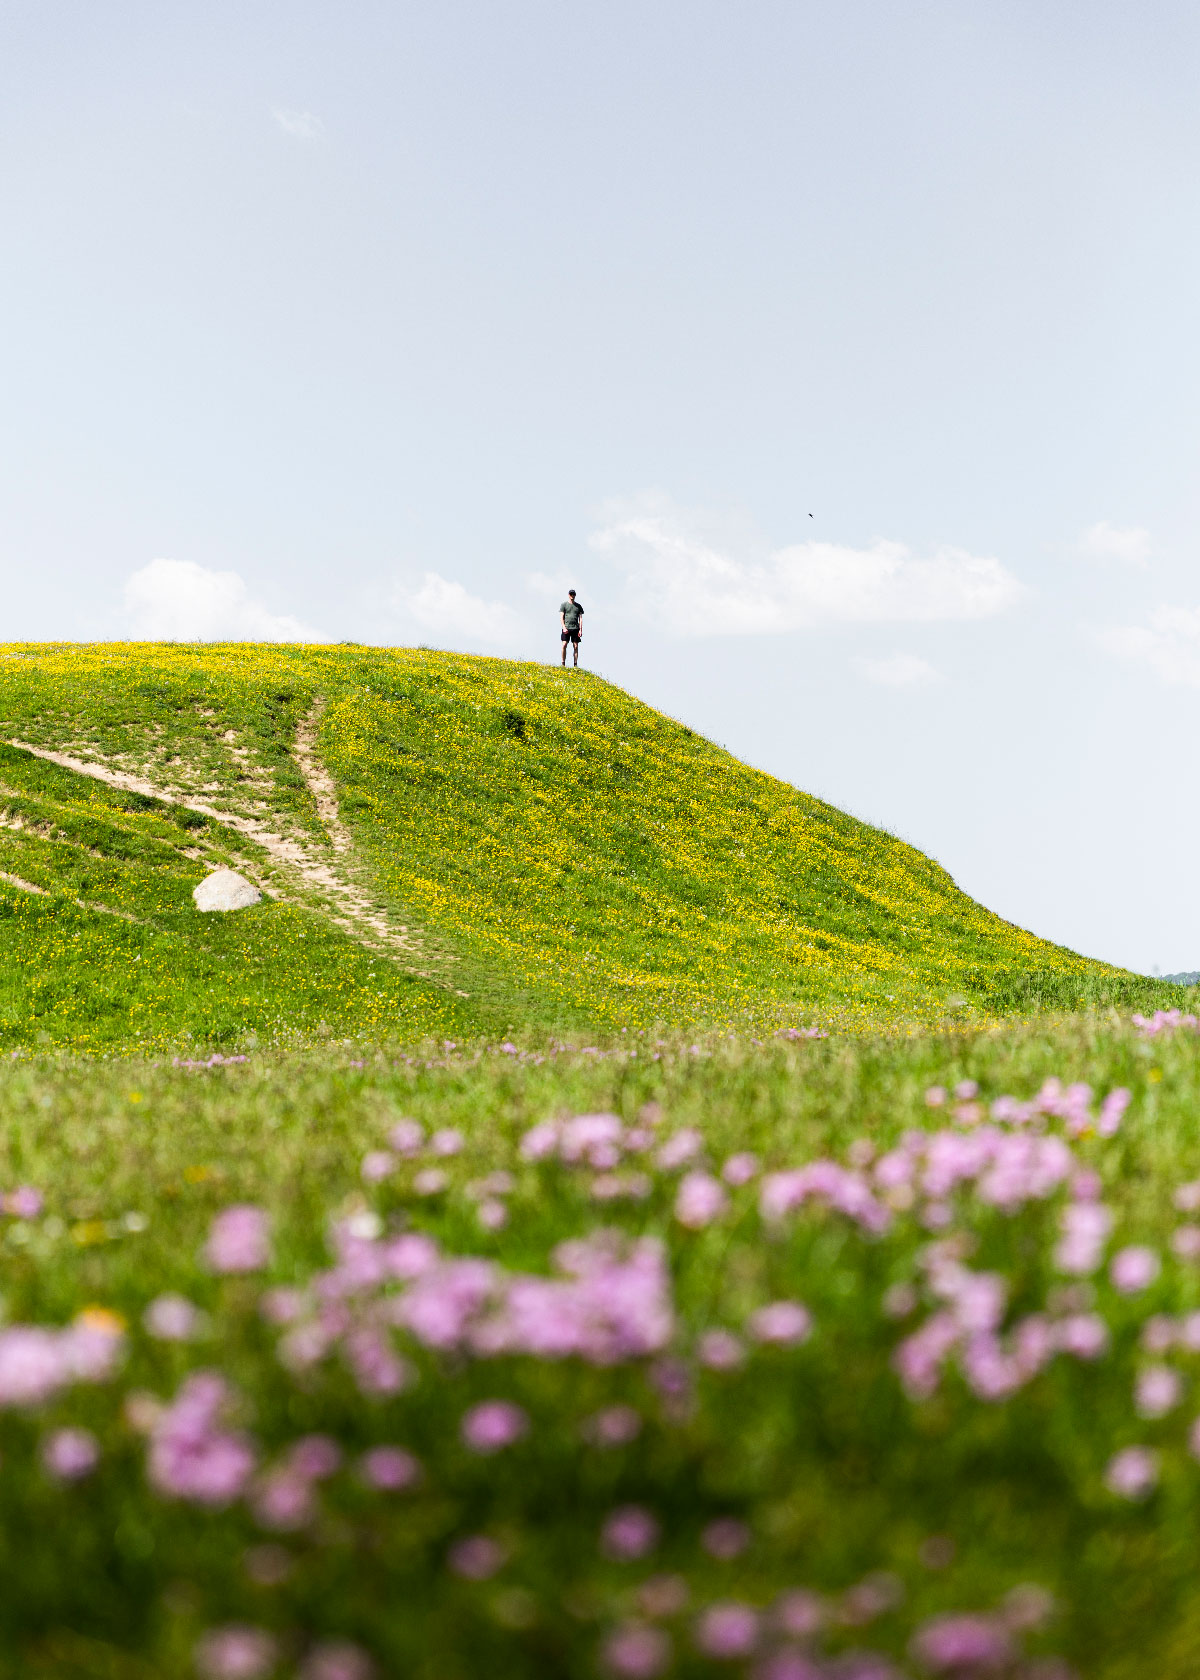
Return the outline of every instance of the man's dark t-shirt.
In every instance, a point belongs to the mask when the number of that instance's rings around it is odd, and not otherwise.
[[[564,601],[560,608],[565,628],[569,631],[574,632],[580,630],[580,621],[584,611],[582,605],[577,601]]]

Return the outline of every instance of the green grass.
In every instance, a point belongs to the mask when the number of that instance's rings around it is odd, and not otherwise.
[[[936,863],[902,842],[760,772],[589,673],[409,650],[62,644],[0,648],[0,737],[91,759],[213,808],[214,818],[108,788],[9,747],[0,757],[0,870],[48,890],[43,899],[0,881],[0,1046],[59,1043],[87,1049],[309,1041],[321,1033],[374,1039],[656,1028],[766,1032],[791,1024],[905,1028],[1083,1007],[1150,1008],[1182,994],[1064,950],[1006,923],[966,897]],[[419,955],[373,946],[339,925],[329,905],[249,838],[214,820],[224,814],[261,822],[351,878],[383,915],[420,935]],[[218,862],[245,868],[282,896],[222,922],[191,907],[190,888]],[[318,754],[333,778],[352,852],[332,848],[294,753],[298,729],[319,704]]]
[[[759,1051],[731,1038],[596,1056],[468,1054],[253,1056],[244,1064],[201,1073],[135,1061],[84,1067],[71,1058],[9,1061],[0,1078],[0,1183],[42,1186],[45,1214],[6,1222],[4,1288],[7,1322],[63,1324],[85,1306],[119,1313],[129,1326],[127,1357],[114,1381],[75,1387],[40,1409],[0,1409],[0,1654],[12,1676],[188,1676],[195,1644],[210,1628],[246,1622],[274,1634],[288,1675],[315,1641],[350,1638],[389,1676],[592,1677],[612,1630],[645,1618],[641,1585],[665,1572],[686,1582],[688,1602],[658,1619],[674,1643],[673,1674],[743,1673],[697,1655],[693,1631],[706,1606],[731,1599],[762,1610],[785,1588],[811,1588],[844,1610],[823,1635],[824,1650],[876,1649],[915,1677],[927,1672],[906,1653],[915,1630],[947,1611],[990,1612],[1023,1583],[1052,1592],[1056,1609],[1024,1647],[1066,1660],[1088,1680],[1188,1680],[1200,1659],[1200,1604],[1193,1579],[1200,1468],[1187,1448],[1200,1354],[1141,1351],[1146,1321],[1200,1310],[1200,1266],[1172,1256],[1173,1189],[1200,1174],[1200,1054],[1190,1032],[1145,1043],[1126,1027],[1095,1018],[953,1037],[835,1039]],[[702,1230],[686,1230],[671,1213],[679,1171],[655,1171],[645,1200],[595,1203],[588,1170],[521,1160],[517,1139],[546,1115],[613,1110],[632,1126],[653,1102],[661,1138],[695,1125],[711,1164],[749,1148],[768,1170],[883,1151],[913,1127],[971,1130],[926,1107],[925,1089],[975,1079],[982,1099],[1032,1096],[1049,1076],[1133,1092],[1120,1134],[1070,1140],[1078,1165],[1096,1169],[1116,1222],[1110,1249],[1148,1243],[1164,1260],[1161,1278],[1137,1296],[1120,1296],[1103,1273],[1071,1283],[1053,1265],[1063,1192],[1009,1214],[964,1191],[950,1197],[949,1237],[967,1265],[1008,1281],[1007,1324],[1054,1305],[1066,1285],[1110,1326],[1111,1351],[1093,1363],[1060,1355],[1009,1398],[980,1401],[951,1364],[931,1399],[908,1398],[893,1371],[894,1348],[938,1303],[896,1320],[882,1309],[889,1287],[919,1284],[931,1235],[915,1206],[877,1238],[813,1204],[776,1229],[760,1222],[755,1185],[731,1192],[731,1208]],[[484,1256],[513,1271],[548,1272],[555,1244],[603,1226],[665,1242],[678,1323],[663,1356],[595,1366],[577,1360],[439,1355],[399,1335],[416,1380],[395,1396],[364,1398],[338,1357],[291,1375],[258,1306],[267,1285],[302,1285],[325,1265],[329,1221],[373,1211],[386,1229],[428,1232],[449,1254]],[[409,1495],[370,1495],[347,1466],[320,1486],[317,1512],[296,1530],[265,1530],[244,1500],[212,1512],[152,1492],[132,1394],[171,1398],[189,1371],[218,1367],[236,1388],[237,1418],[268,1462],[307,1432],[330,1434],[350,1456],[387,1441],[418,1453],[426,1477]],[[428,1156],[365,1188],[357,1166],[401,1114],[466,1134],[442,1194],[418,1195],[414,1176]],[[752,1351],[740,1370],[706,1370],[695,1355],[705,1330],[740,1330],[750,1310],[779,1297],[807,1304],[815,1330],[799,1348]],[[247,1199],[271,1212],[274,1256],[267,1273],[216,1278],[198,1256],[214,1213]],[[494,1396],[518,1402],[531,1418],[528,1438],[492,1459],[463,1451],[457,1425],[467,1406]],[[652,1556],[621,1564],[603,1556],[597,1537],[612,1508],[632,1502],[653,1511],[664,1533]],[[93,1430],[102,1452],[94,1475],[57,1486],[38,1465],[48,1432],[65,1424]],[[1117,1499],[1103,1484],[1112,1454],[1135,1442],[1161,1453],[1161,1481],[1144,1501]],[[147,1303],[167,1289],[187,1295],[208,1317],[197,1341],[157,1342],[141,1328]],[[1140,1368],[1164,1361],[1180,1373],[1185,1398],[1160,1419],[1138,1417],[1132,1391]],[[634,1406],[644,1422],[637,1441],[602,1453],[580,1437],[584,1418],[614,1402]],[[499,1541],[507,1559],[493,1579],[465,1581],[446,1566],[455,1542],[479,1532]],[[498,1169],[513,1173],[507,1226],[481,1230],[471,1186]],[[722,1563],[699,1543],[704,1524],[720,1516],[748,1525],[747,1551]],[[862,1626],[846,1620],[849,1588],[883,1573],[895,1598]],[[288,1567],[281,1584],[256,1584],[246,1560],[268,1543]]]

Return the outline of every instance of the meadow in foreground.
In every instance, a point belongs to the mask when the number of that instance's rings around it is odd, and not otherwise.
[[[337,1680],[383,1677],[748,1675],[754,1680],[1193,1675],[1200,1653],[1194,1547],[1200,1513],[1196,1373],[1200,1352],[1200,1038],[1186,1017],[1141,1024],[1083,1019],[971,1038],[654,1042],[631,1034],[606,1049],[442,1047],[421,1057],[331,1048],[318,1056],[183,1065],[10,1060],[2,1073],[5,1317],[0,1333],[0,1671],[15,1675]]]

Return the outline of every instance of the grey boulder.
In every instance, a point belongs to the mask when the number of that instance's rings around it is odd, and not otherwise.
[[[208,876],[192,890],[197,909],[203,912],[225,912],[246,908],[261,901],[261,893],[253,884],[239,873],[228,869],[219,869]]]

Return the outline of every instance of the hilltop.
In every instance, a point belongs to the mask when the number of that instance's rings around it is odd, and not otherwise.
[[[1042,940],[1000,919],[961,893],[944,869],[906,843],[756,770],[589,672],[407,649],[137,643],[0,647],[0,911],[8,957],[0,983],[0,1044],[233,1044],[254,1036],[458,1037],[476,1032],[734,1028],[766,1032],[792,1025],[932,1021],[1110,998],[1152,1002],[1153,987]],[[218,864],[235,866],[262,886],[264,903],[228,917],[199,915],[191,889]]]

